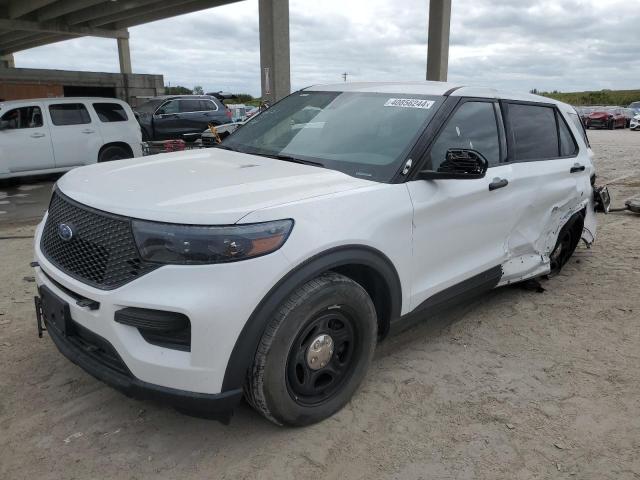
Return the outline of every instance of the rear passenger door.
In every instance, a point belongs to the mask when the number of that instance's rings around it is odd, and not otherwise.
[[[97,162],[98,154],[103,142],[97,124],[97,118],[92,118],[86,105],[81,102],[76,103],[53,103],[49,105],[48,112],[51,125],[50,129],[56,168],[84,165]]]
[[[509,155],[507,160],[511,166],[513,187],[518,193],[518,198],[512,207],[518,210],[519,220],[509,237],[508,248],[510,256],[539,261],[541,255],[548,255],[555,244],[559,228],[582,201],[586,200],[591,193],[584,188],[589,185],[590,165],[578,159],[578,146],[563,116],[554,105],[506,101],[501,104],[505,114]]]
[[[189,139],[200,135],[207,125],[207,114],[210,112],[202,110],[204,107],[201,100],[197,99],[180,99],[179,103],[181,123],[181,130],[186,139]]]

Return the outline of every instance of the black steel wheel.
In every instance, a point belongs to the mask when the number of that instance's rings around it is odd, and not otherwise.
[[[550,270],[549,277],[557,275],[572,256],[580,240],[582,230],[584,221],[582,213],[577,213],[570,218],[560,231],[554,248],[549,256],[550,260]]]
[[[280,425],[302,426],[312,424],[327,418],[339,410],[349,401],[364,377],[372,358],[377,338],[377,316],[372,300],[362,286],[345,276],[332,272],[328,272],[306,283],[293,292],[273,316],[263,334],[245,385],[245,395],[249,403],[266,418]]]
[[[554,249],[550,255],[550,267],[552,275],[559,273],[563,265],[567,262],[571,255],[571,245],[573,241],[571,231],[567,231],[561,232],[561,237],[559,237]]]
[[[357,354],[358,338],[357,328],[347,308],[343,305],[341,308],[320,312],[298,335],[290,349],[287,368],[287,388],[294,399],[302,405],[317,405],[324,402],[330,398],[339,390],[343,383],[353,372],[354,358]]]

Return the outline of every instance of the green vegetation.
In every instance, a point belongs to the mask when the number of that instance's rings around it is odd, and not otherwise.
[[[165,94],[168,95],[184,95],[193,94],[193,90],[187,88],[182,86],[165,86]]]
[[[560,92],[556,91],[550,92],[539,92],[534,88],[531,92],[577,106],[600,105],[607,105],[626,106],[635,101],[640,101],[640,90],[606,90],[596,91],[574,92]]]

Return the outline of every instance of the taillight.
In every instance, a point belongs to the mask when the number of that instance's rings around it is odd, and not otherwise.
[[[231,110],[227,108],[225,114],[226,112],[226,116],[230,119],[232,119],[233,115]]]

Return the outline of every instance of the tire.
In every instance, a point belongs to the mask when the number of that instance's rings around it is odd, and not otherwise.
[[[114,145],[104,148],[100,153],[98,159],[98,163],[106,162],[111,161],[132,158],[132,154],[122,147]]]
[[[266,418],[279,425],[301,426],[313,424],[329,417],[342,408],[350,399],[365,376],[373,355],[377,338],[377,320],[375,308],[368,294],[359,284],[340,274],[328,272],[299,287],[279,308],[267,326],[259,344],[245,387],[245,395],[249,403]],[[328,335],[331,341],[322,336]]]
[[[614,130],[615,126],[613,120],[609,122],[608,127],[609,130]]]
[[[557,241],[550,255],[550,269],[549,278],[557,275],[572,256],[580,240],[584,221],[582,213],[577,213],[569,219],[569,220],[561,229],[558,235]]]

